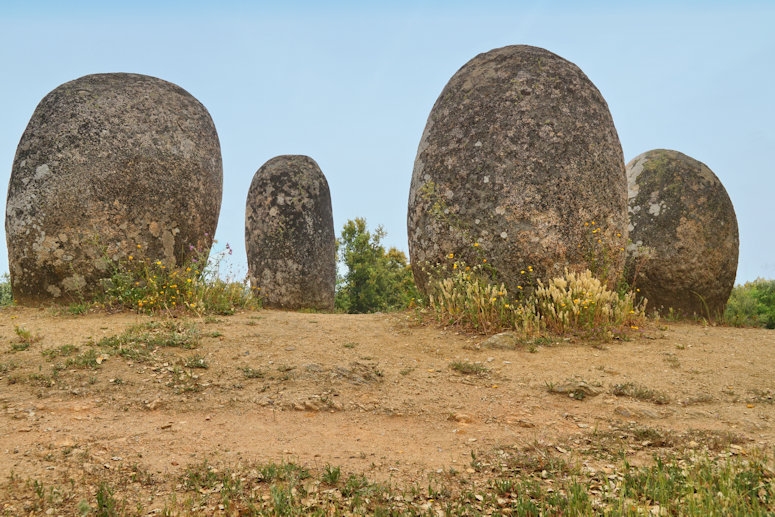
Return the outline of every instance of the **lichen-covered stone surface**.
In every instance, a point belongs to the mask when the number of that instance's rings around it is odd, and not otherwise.
[[[677,151],[657,149],[641,154],[629,162],[626,167],[629,193],[630,243],[628,247],[626,273],[628,279],[648,301],[648,309],[667,314],[671,309],[680,316],[697,316],[714,319],[722,315],[734,284],[736,275],[739,249],[738,225],[733,205],[722,183],[706,165]]]
[[[38,104],[20,141],[13,164],[7,199],[6,226],[10,274],[14,297],[20,304],[37,304],[55,301],[67,302],[92,296],[99,287],[99,280],[109,275],[110,263],[125,259],[131,254],[180,265],[194,253],[207,254],[218,221],[222,192],[222,165],[219,141],[212,119],[203,105],[182,88],[157,78],[134,74],[112,73],[85,76],[57,87]]]
[[[329,186],[316,161],[304,155],[285,155],[273,158],[264,164],[255,174],[248,193],[246,207],[245,237],[250,282],[265,306],[293,310],[308,308],[320,310],[333,310],[336,278],[336,244]]]
[[[524,281],[519,272],[532,265],[535,277],[545,279],[562,274],[564,268],[589,269],[614,281],[622,272],[627,228],[627,193],[622,150],[608,107],[600,92],[577,66],[546,50],[528,46],[509,46],[480,54],[463,66],[449,81],[431,110],[417,153],[409,194],[408,229],[410,259],[418,286],[425,291],[426,277],[423,267],[449,260],[450,254],[471,264],[487,259],[513,294]]]

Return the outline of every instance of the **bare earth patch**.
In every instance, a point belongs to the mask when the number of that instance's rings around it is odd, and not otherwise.
[[[68,316],[45,310],[9,308],[0,313],[0,511],[25,508],[25,502],[15,499],[8,479],[34,480],[47,487],[68,479],[93,480],[105,475],[135,477],[116,497],[137,502],[148,512],[165,505],[186,469],[204,462],[224,466],[270,462],[292,462],[314,470],[339,465],[343,472],[362,473],[375,481],[423,484],[441,472],[476,470],[475,460],[505,449],[548,451],[569,461],[582,449],[599,448],[599,465],[590,467],[605,469],[614,454],[624,454],[631,463],[649,461],[657,448],[713,449],[715,443],[742,451],[758,448],[772,453],[775,437],[775,331],[683,324],[656,324],[623,341],[613,341],[602,346],[571,340],[516,345],[516,349],[483,347],[484,338],[417,323],[412,313],[363,315],[307,314],[264,310],[214,318],[171,319],[131,314]],[[76,488],[92,498],[97,486]],[[159,343],[154,336],[179,339]]]

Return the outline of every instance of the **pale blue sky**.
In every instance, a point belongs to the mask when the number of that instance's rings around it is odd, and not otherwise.
[[[148,1],[118,2],[6,0],[0,7],[0,114],[0,183],[6,189],[17,144],[38,102],[57,85],[90,73],[131,72],[159,77],[185,88],[208,108],[218,131],[223,154],[224,196],[217,234],[219,250],[228,242],[235,251],[231,259],[234,274],[245,274],[244,211],[247,191],[255,171],[268,159],[281,154],[307,154],[317,161],[330,184],[337,235],[348,218],[365,217],[372,229],[381,223],[389,234],[385,242],[406,251],[406,210],[409,185],[417,146],[430,109],[449,78],[474,55],[508,44],[528,44],[545,48],[579,65],[607,99],[627,161],[648,149],[675,149],[707,164],[723,182],[737,211],[741,245],[737,283],[761,277],[775,278],[774,202],[775,184],[772,157],[775,146],[775,1],[662,1],[624,2],[523,1],[257,2]],[[8,270],[4,233],[0,239],[0,272]]]

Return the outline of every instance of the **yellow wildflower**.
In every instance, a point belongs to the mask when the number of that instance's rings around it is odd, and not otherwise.
[[[476,241],[473,245],[473,247],[479,247],[479,243],[477,242]]]
[[[449,253],[448,257],[449,259],[453,259],[454,257],[454,253]]]
[[[133,256],[131,255],[129,255],[128,258],[128,260],[132,261],[133,260]]]

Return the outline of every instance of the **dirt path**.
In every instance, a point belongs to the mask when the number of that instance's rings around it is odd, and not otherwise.
[[[474,451],[531,443],[561,446],[563,452],[592,433],[636,425],[701,436],[703,432],[734,433],[743,442],[770,450],[775,444],[775,331],[680,324],[655,325],[625,341],[614,341],[598,347],[574,341],[520,346],[514,350],[483,347],[483,338],[417,324],[411,314],[339,315],[259,311],[215,318],[165,320],[132,314],[63,316],[48,310],[12,309],[0,310],[0,473],[34,479],[55,479],[68,469],[110,469],[126,466],[155,475],[174,476],[193,463],[215,458],[224,463],[289,460],[308,466],[335,465],[379,479],[419,480],[426,473],[455,466],[464,470]],[[196,329],[200,339],[196,345],[148,347],[136,355],[108,345],[132,326],[164,334],[150,322],[167,326],[170,321],[180,329]],[[634,456],[649,443],[633,442],[629,450]],[[29,330],[28,347],[19,335]],[[467,366],[475,373],[460,373]]]

